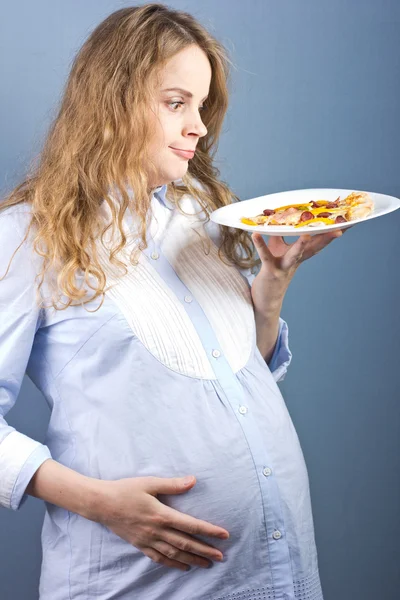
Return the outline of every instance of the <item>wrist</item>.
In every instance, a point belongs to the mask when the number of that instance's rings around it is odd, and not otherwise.
[[[92,479],[88,484],[86,494],[86,501],[84,506],[82,506],[82,511],[81,515],[90,520],[98,522],[102,522],[107,514],[109,514],[109,508],[112,504],[111,499],[112,494],[111,491],[113,481],[109,480]]]
[[[263,302],[258,303],[253,301],[255,317],[262,319],[269,319],[274,317],[277,313],[280,314],[282,308],[285,295],[284,293],[277,295],[272,295],[268,294],[263,297]]]
[[[260,271],[254,280],[251,289],[251,294],[256,320],[261,322],[273,319],[280,313],[287,290],[293,276],[287,274],[275,275],[269,272]]]
[[[277,289],[282,289],[287,288],[294,276],[296,272],[299,265],[295,265],[289,268],[281,268],[268,263],[262,265],[260,270],[257,276],[261,276],[269,285]]]
[[[26,488],[26,493],[30,495],[65,509],[66,510],[80,515],[91,520],[96,520],[97,515],[100,514],[102,504],[106,495],[105,490],[110,482],[101,480],[84,475],[61,464],[52,459],[48,459],[39,467]]]
[[[284,290],[278,293],[271,293],[269,289],[267,294],[264,293],[261,298],[256,294],[252,296],[253,302],[254,314],[256,322],[261,324],[264,322],[269,322],[276,319],[280,315],[285,297],[285,292]]]

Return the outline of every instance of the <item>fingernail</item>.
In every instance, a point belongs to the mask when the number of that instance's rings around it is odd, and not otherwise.
[[[184,485],[186,486],[191,484],[193,480],[193,477],[187,476],[189,477],[185,477],[183,481]]]

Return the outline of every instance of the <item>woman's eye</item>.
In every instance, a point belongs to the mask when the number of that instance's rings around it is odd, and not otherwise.
[[[184,102],[180,101],[177,101],[169,103],[169,106],[175,107],[173,106],[176,105],[174,106],[179,105],[184,105]],[[176,112],[175,108],[174,111]]]
[[[174,102],[170,102],[169,105],[170,106],[172,107],[173,112],[177,112],[178,111],[174,108],[177,106],[182,105],[182,106],[186,103],[182,101],[176,101]],[[207,106],[203,105],[199,107],[199,111],[203,111],[206,107]]]

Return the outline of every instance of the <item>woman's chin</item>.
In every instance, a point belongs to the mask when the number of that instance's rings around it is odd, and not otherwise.
[[[188,164],[186,161],[185,165],[181,166],[179,169],[175,168],[176,169],[171,169],[168,173],[164,173],[164,179],[168,179],[169,182],[177,180],[182,178],[186,173],[188,169]]]

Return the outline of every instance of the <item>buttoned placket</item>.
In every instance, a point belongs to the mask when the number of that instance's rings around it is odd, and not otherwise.
[[[281,594],[287,600],[295,600],[293,586],[287,583],[292,581],[292,575],[289,550],[286,538],[285,526],[280,502],[279,489],[273,474],[271,464],[262,439],[261,433],[236,376],[222,352],[217,339],[209,321],[203,310],[162,252],[161,246],[166,227],[156,242],[147,231],[147,248],[143,252],[150,261],[160,276],[181,301],[196,330],[209,357],[215,375],[225,392],[233,412],[239,422],[252,453],[256,468],[263,505],[268,543],[268,550],[273,579],[277,588],[276,593]],[[158,198],[171,213],[172,218],[173,211],[158,197]],[[154,196],[159,196],[155,191]]]

